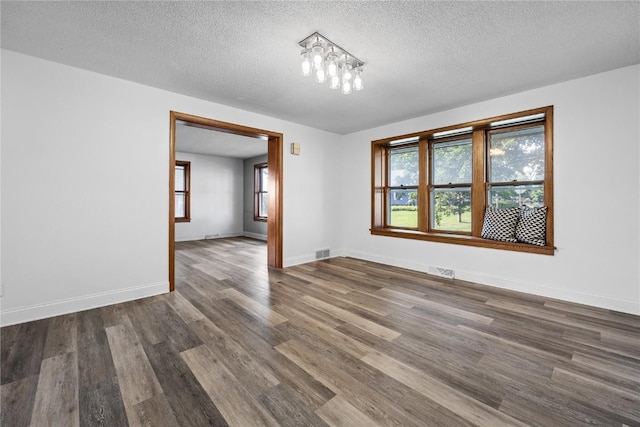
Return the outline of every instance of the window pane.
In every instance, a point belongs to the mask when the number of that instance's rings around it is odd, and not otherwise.
[[[488,199],[492,206],[499,208],[517,207],[522,205],[526,205],[530,207],[540,207],[544,206],[544,199],[543,184],[538,185],[499,186],[491,186],[489,189]]]
[[[261,185],[260,191],[262,191],[266,192],[268,187],[268,167],[264,167],[260,169],[260,187]]]
[[[409,147],[407,148],[403,148],[390,150],[389,179],[390,186],[402,186],[400,185],[411,186],[418,186],[418,170],[419,166],[418,155],[418,147]]]
[[[470,187],[462,187],[460,188],[443,188],[433,189],[431,193],[431,227],[436,230],[452,231],[471,232],[471,191]]]
[[[184,166],[176,166],[175,169],[175,190],[178,191],[186,191],[185,187],[184,172],[185,171]]]
[[[545,168],[544,161],[545,155],[544,126],[536,126],[514,131],[510,131],[490,134],[490,182],[526,181],[543,180]]]
[[[259,193],[259,209],[258,216],[261,217],[267,217],[268,209],[268,194],[266,193]]]
[[[417,205],[417,190],[414,189],[410,190],[390,190],[388,199],[389,201],[389,207],[388,216],[389,226],[413,228],[417,228],[418,224]]]
[[[460,140],[441,143],[434,143],[432,151],[433,161],[432,171],[433,175],[433,184],[442,184],[471,183],[472,179],[472,148],[471,139]]]
[[[182,194],[175,194],[175,218],[183,218],[186,216],[185,211],[185,194],[180,193]]]

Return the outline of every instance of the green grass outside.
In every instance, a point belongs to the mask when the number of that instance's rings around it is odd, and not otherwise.
[[[435,227],[439,230],[448,231],[462,231],[471,232],[471,212],[466,212],[462,214],[462,222],[458,222],[458,215],[456,214],[448,216],[442,218],[440,225]],[[398,227],[406,227],[413,228],[417,227],[418,217],[417,211],[392,211],[391,212],[390,225]]]
[[[390,225],[398,227],[417,227],[417,223],[418,219],[417,211],[397,211],[391,210]]]

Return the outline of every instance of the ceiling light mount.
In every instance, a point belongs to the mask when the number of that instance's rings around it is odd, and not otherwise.
[[[317,83],[323,83],[328,82],[331,89],[335,89],[342,88],[342,94],[348,94],[352,93],[352,89],[358,91],[364,88],[362,81],[362,69],[365,63],[347,51],[318,32],[314,32],[299,42],[299,46],[303,48],[301,52],[301,71],[303,76],[309,76],[313,74]]]

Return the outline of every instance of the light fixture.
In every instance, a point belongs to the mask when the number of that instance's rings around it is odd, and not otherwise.
[[[337,77],[338,73],[338,55],[335,51],[333,45],[331,48],[331,52],[328,53],[326,60],[326,71],[329,78]]]
[[[329,81],[329,85],[330,89],[338,89],[340,86],[340,77],[337,75],[333,77],[330,77]]]
[[[298,43],[303,49],[301,52],[301,69],[303,76],[314,75],[315,79],[318,83],[324,83],[328,81],[330,89],[336,89],[341,88],[342,94],[350,94],[354,90],[359,91],[364,88],[362,80],[362,67],[366,64],[338,45],[332,42],[324,36],[317,32],[315,32]],[[307,47],[311,44],[311,48]]]
[[[351,74],[352,67],[350,63],[345,63],[342,68],[342,93],[346,95],[350,94],[352,91],[352,72]]]
[[[311,62],[311,54],[309,49],[307,48],[306,48],[302,50],[301,55],[302,59],[301,70],[303,76],[310,76],[312,67]]]
[[[361,76],[362,70],[361,68],[357,68],[355,71],[355,77],[353,83],[354,88],[357,92],[364,89]]]
[[[311,52],[313,63],[312,63],[314,71],[324,70],[324,48],[322,44],[318,37],[316,41],[312,46]]]

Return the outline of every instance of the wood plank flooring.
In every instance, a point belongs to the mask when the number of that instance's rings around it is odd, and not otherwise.
[[[579,425],[640,426],[640,317],[456,281],[349,258],[335,258],[279,270],[267,269],[265,243],[243,238],[176,243],[176,292],[155,297],[8,327],[1,328],[1,426],[10,426],[348,426],[574,426]]]

